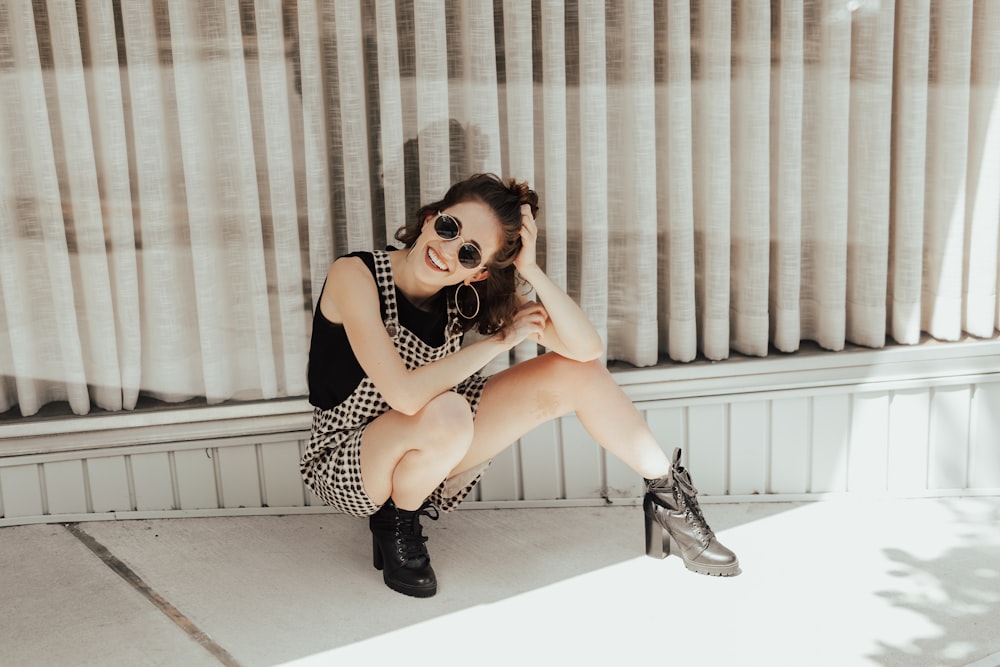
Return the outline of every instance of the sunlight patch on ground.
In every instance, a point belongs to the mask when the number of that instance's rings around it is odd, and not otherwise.
[[[437,664],[442,654],[475,656],[476,664],[514,664],[542,650],[563,662],[622,664],[627,660],[648,661],[659,656],[676,664],[734,664],[813,665],[964,664],[982,657],[989,649],[970,628],[995,619],[1000,607],[1000,542],[994,504],[970,498],[908,501],[842,501],[812,503],[719,532],[722,541],[738,553],[744,574],[733,578],[706,577],[685,571],[681,560],[672,557],[664,561],[638,557],[488,604],[480,605],[287,664],[297,667],[405,654]],[[937,526],[935,535],[920,527]],[[855,505],[844,513],[845,502]]]

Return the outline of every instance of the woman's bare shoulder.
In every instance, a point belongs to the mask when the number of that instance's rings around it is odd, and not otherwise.
[[[374,277],[363,260],[356,256],[343,256],[334,261],[329,268],[321,303],[321,309],[325,317],[332,322],[343,323],[345,311],[355,310],[363,303],[369,300],[373,294],[377,294]]]

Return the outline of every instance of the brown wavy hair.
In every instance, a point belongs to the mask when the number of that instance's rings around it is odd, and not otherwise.
[[[512,178],[504,180],[492,173],[481,173],[472,176],[451,186],[442,200],[425,205],[418,210],[414,220],[395,232],[395,238],[403,243],[405,247],[412,247],[420,235],[425,219],[461,202],[476,201],[486,204],[494,213],[502,226],[501,244],[494,256],[486,261],[487,279],[470,283],[479,295],[481,307],[478,316],[470,321],[460,317],[465,332],[475,328],[480,334],[489,335],[504,331],[512,323],[517,307],[516,291],[518,287],[518,278],[513,262],[521,248],[521,205],[529,204],[533,216],[538,214],[538,194],[525,183]],[[447,289],[447,298],[455,299],[456,285]],[[475,310],[473,306],[464,304],[463,311]]]

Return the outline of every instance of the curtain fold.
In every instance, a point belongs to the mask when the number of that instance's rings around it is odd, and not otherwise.
[[[763,169],[759,159],[770,151],[770,112],[771,23],[769,0],[745,1],[737,4],[733,16],[733,63],[731,75],[730,132],[732,147],[731,192],[730,286],[729,313],[732,350],[746,355],[767,356],[769,342],[769,284],[770,220],[769,215],[770,169]]]
[[[892,64],[892,42],[894,26],[894,0],[883,0],[879,5],[857,11],[852,20],[852,26],[847,216],[846,338],[856,344],[877,348],[885,345],[886,323],[887,263],[883,260],[889,253],[889,188],[891,168]]]
[[[372,214],[370,184],[372,180],[368,150],[369,134],[366,103],[366,86],[364,80],[364,58],[362,38],[361,4],[339,2],[333,4],[335,12],[338,84],[337,93],[340,109],[342,139],[340,155],[336,157],[343,161],[344,216],[347,223],[348,250],[373,248]]]
[[[924,260],[922,282],[922,329],[941,340],[957,340],[962,332],[962,295],[965,270],[964,262],[967,168],[969,149],[969,91],[973,6],[972,0],[959,0],[954,2],[932,3],[930,20],[931,42],[935,47],[930,53],[928,80],[927,144],[925,194]]]
[[[310,319],[331,262],[345,252],[388,244],[420,204],[439,198],[453,181],[486,170],[532,182],[541,195],[539,259],[551,277],[579,302],[607,342],[607,359],[637,365],[795,352],[808,340],[828,350],[995,336],[1000,320],[1000,6],[990,0],[595,0],[477,1],[237,0],[133,2],[118,0],[0,0],[0,413],[17,418],[63,402],[74,412],[133,410],[147,397],[163,401],[268,399],[304,395]],[[492,373],[539,353],[527,343],[485,369]]]
[[[46,21],[41,40],[36,31],[36,20],[30,4],[16,3],[5,9],[4,61],[12,66],[5,67],[3,94],[7,136],[0,146],[7,162],[4,169],[7,201],[3,211],[11,217],[3,222],[3,288],[12,365],[2,375],[13,375],[18,399],[31,414],[50,401],[66,400],[75,412],[85,412],[90,406],[84,358],[91,331],[76,317],[77,305],[70,254],[76,233],[66,228],[64,215],[72,216],[72,198],[62,196],[56,152],[64,150],[60,111],[50,105],[59,100],[55,82],[47,79],[41,56],[43,47],[51,59],[53,46]],[[64,93],[72,76],[72,63],[67,63],[69,71],[62,79]],[[61,175],[68,191],[64,169]],[[85,212],[82,228],[87,231]]]
[[[569,248],[575,259],[575,276],[579,291],[578,302],[603,338],[607,340],[608,312],[608,251],[609,245],[608,174],[608,101],[609,93],[607,83],[605,6],[600,0],[581,0],[577,6],[578,56],[578,93],[575,101],[578,111],[576,137],[579,147],[579,169],[576,173],[575,194],[569,195],[580,205],[575,229],[571,228]]]
[[[966,238],[964,264],[967,278],[963,318],[963,329],[974,336],[990,337],[1000,321],[998,278],[998,220],[1000,216],[1000,4],[981,2],[974,5],[971,51],[968,177],[966,188]]]
[[[159,42],[153,5],[141,3],[122,3],[120,7],[123,37],[127,60],[123,75],[130,168],[135,180],[132,196],[137,217],[136,236],[140,270],[136,287],[140,300],[141,354],[141,385],[163,400],[184,400],[204,391],[199,337],[190,333],[198,327],[196,302],[190,298],[195,289],[191,254],[185,250],[188,227],[188,206],[171,171],[180,148],[176,133],[171,133],[168,126],[171,119],[176,129],[176,107],[170,103],[173,95],[169,94],[169,71],[160,65]]]
[[[564,0],[542,3],[538,31],[541,43],[541,63],[536,65],[541,71],[541,80],[546,84],[540,87],[542,167],[536,175],[537,189],[545,194],[541,216],[546,223],[539,228],[539,244],[544,250],[543,260],[549,277],[563,289],[568,289],[567,278],[568,175],[566,166],[568,159],[567,104],[567,42]]]
[[[269,308],[277,315],[274,319],[274,354],[278,376],[277,391],[285,395],[306,394],[307,388],[301,370],[308,361],[301,341],[307,336],[306,319],[302,314],[304,276],[301,249],[303,240],[298,228],[298,204],[296,198],[296,163],[293,151],[292,110],[288,94],[289,84],[285,63],[284,29],[282,8],[279,0],[257,0],[254,6],[259,52],[259,86],[255,97],[261,101],[264,136],[262,142],[255,142],[256,165],[259,173],[264,174],[262,189],[266,189],[267,196],[261,199],[266,235],[273,239],[273,251],[266,255]]]
[[[892,194],[890,221],[891,226],[890,281],[889,287],[891,319],[889,333],[897,341],[904,344],[916,344],[921,338],[921,295],[923,275],[924,211],[927,148],[928,76],[930,45],[930,0],[900,2],[895,18],[893,108],[894,118],[892,131],[893,167],[890,179]]]
[[[688,0],[670,0],[656,24],[661,36],[658,43],[666,45],[666,52],[658,53],[658,61],[665,63],[664,72],[659,76],[657,142],[657,207],[659,240],[658,275],[660,287],[658,301],[662,322],[660,326],[661,352],[666,351],[671,359],[683,362],[695,360],[697,353],[697,313],[695,287],[695,244],[693,166],[693,142],[690,127],[693,119],[692,54],[690,6]]]
[[[773,347],[781,352],[793,352],[798,349],[801,337],[801,314],[800,301],[802,270],[802,216],[803,180],[802,169],[804,89],[805,85],[804,30],[805,17],[802,4],[795,2],[782,2],[771,10],[772,27],[769,156],[769,274],[768,278],[769,322]]]
[[[51,3],[53,11],[49,20],[54,78],[53,99],[46,101],[58,117],[58,127],[53,127],[53,137],[60,137],[65,160],[58,187],[69,195],[71,210],[63,210],[64,220],[68,217],[74,233],[67,241],[70,275],[50,273],[56,279],[71,278],[73,304],[56,302],[58,308],[72,308],[62,314],[70,316],[62,321],[71,326],[73,306],[78,303],[87,316],[78,322],[80,352],[64,350],[67,360],[79,353],[82,365],[87,384],[91,385],[92,401],[113,411],[122,407],[121,375],[117,357],[118,345],[105,236],[100,207],[101,202],[89,114],[80,36],[74,3],[70,0]],[[57,191],[50,195],[55,201],[61,197]]]
[[[695,288],[699,351],[712,361],[729,357],[730,341],[730,272],[732,193],[731,90],[731,7],[725,3],[701,0],[692,3],[691,37],[697,41],[693,48],[692,83],[694,111],[691,129],[693,146],[695,254]]]
[[[89,67],[85,68],[87,79],[87,105],[89,109],[93,140],[94,162],[100,191],[98,203],[106,236],[112,303],[111,311],[106,316],[115,326],[116,353],[98,361],[113,368],[116,361],[120,372],[121,399],[106,404],[95,400],[97,406],[111,410],[134,406],[138,399],[141,381],[141,309],[137,285],[139,272],[128,146],[114,12],[111,0],[100,0],[86,3],[85,21],[87,29],[83,35],[88,48]]]
[[[608,274],[605,298],[608,304],[607,355],[611,358],[632,358],[644,365],[654,365],[658,357],[657,281],[649,279],[657,274],[657,232],[656,199],[645,195],[655,191],[657,181],[654,51],[654,9],[652,1],[608,6],[607,71],[609,89],[612,93],[608,98],[608,145],[615,148],[608,151]]]
[[[852,19],[846,3],[835,0],[819,0],[806,10],[812,10],[805,25],[804,53],[806,70],[804,92],[803,127],[802,236],[801,337],[819,342],[822,347],[837,351],[845,346],[845,325],[848,176],[848,162],[851,38]]]
[[[448,58],[448,46],[458,40],[450,40],[444,4],[433,0],[413,0],[413,27],[415,82],[413,102],[416,110],[415,137],[418,145],[419,187],[419,202],[429,202],[438,200],[451,184],[451,171]]]

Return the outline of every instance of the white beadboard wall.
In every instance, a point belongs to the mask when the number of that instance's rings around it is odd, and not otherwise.
[[[644,369],[614,369],[615,377],[640,410],[668,453],[680,445],[703,502],[825,499],[870,494],[907,495],[1000,495],[1000,339],[953,344],[933,343],[880,350],[854,349],[836,353],[815,351],[758,359],[736,358],[717,363],[701,362]],[[300,400],[18,421],[0,424],[0,525],[137,518],[330,512],[301,485],[297,462],[306,441],[312,410]],[[591,439],[574,415],[538,428],[496,459],[475,494],[463,507],[528,507],[638,502],[642,481]]]

